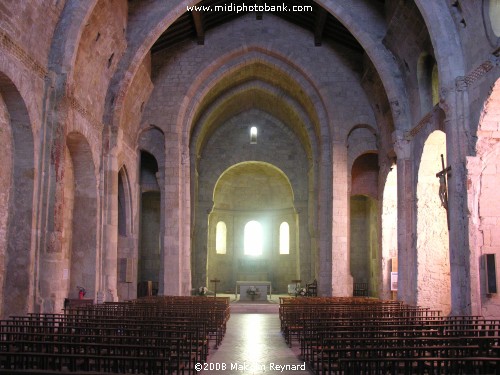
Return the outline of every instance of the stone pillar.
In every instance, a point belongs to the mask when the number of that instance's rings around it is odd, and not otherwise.
[[[300,279],[310,281],[317,277],[312,266],[312,260],[311,243],[308,228],[308,209],[306,201],[298,201],[294,203],[297,214],[298,228],[298,243],[299,255],[297,260],[299,263],[299,271]]]
[[[65,95],[66,76],[50,72],[45,81],[45,87],[43,100],[44,114],[41,132],[40,169],[37,175],[40,180],[36,182],[40,187],[34,200],[36,214],[38,218],[36,230],[38,234],[35,252],[35,279],[38,287],[35,291],[35,306],[27,308],[31,311],[40,312],[58,312],[63,306],[64,298],[69,296],[69,264],[65,258],[68,244],[64,245],[63,236],[65,224],[64,193],[65,154],[65,131],[68,113],[68,104]],[[64,282],[54,282],[54,280],[63,280]]]
[[[163,251],[160,274],[159,293],[166,295],[178,295],[189,294],[191,286],[190,255],[191,239],[190,214],[191,209],[189,204],[191,192],[189,181],[190,170],[188,153],[182,153],[180,136],[175,132],[166,132],[165,137],[165,150],[164,165],[158,165],[162,175],[158,177],[162,195],[162,210],[161,227],[163,231],[163,243],[161,247]]]
[[[310,246],[311,272],[318,282],[318,295],[322,295],[325,285],[328,286],[329,294],[331,293],[331,273],[324,286],[320,284],[321,276],[320,263],[320,255],[321,253],[318,240],[319,222],[318,218],[320,213],[324,211],[320,209],[320,198],[319,189],[316,189],[316,195],[314,188],[310,188],[319,184],[319,169],[317,163],[313,163],[309,166],[308,177],[309,182],[308,203],[306,217],[307,222],[301,223],[307,228],[309,245]],[[326,193],[325,199],[330,199]]]
[[[180,229],[179,237],[180,261],[180,278],[179,293],[182,295],[189,295],[192,287],[191,274],[191,227],[191,182],[190,157],[188,152],[185,149],[182,154],[179,177],[179,185],[180,189],[179,200],[179,221]]]
[[[389,203],[397,202],[397,198],[394,193],[397,193],[397,186],[391,185],[389,180],[393,166],[388,158],[384,158],[380,163],[379,181],[385,181],[379,184],[379,199],[378,203],[380,224],[378,233],[379,237],[378,243],[379,247],[380,260],[378,264],[380,268],[379,283],[377,290],[379,298],[388,300],[392,298],[390,280],[392,268],[391,259],[397,255],[397,238],[394,239],[391,235],[397,234],[397,230],[395,233],[388,229],[393,228],[398,224],[397,216],[393,216],[396,212],[397,207],[389,206]],[[388,222],[394,219],[394,227]],[[384,211],[387,209],[393,209],[388,212]],[[387,200],[388,195],[391,199]],[[395,191],[391,191],[392,187]],[[394,173],[397,173],[397,168]]]
[[[117,301],[117,275],[118,271],[117,266],[118,228],[118,180],[117,141],[117,134],[110,129],[103,137],[103,157],[104,155],[103,182],[102,227],[103,234],[102,248],[101,281],[99,287],[99,293],[103,301]]]
[[[157,181],[160,188],[160,237],[159,241],[160,255],[160,270],[158,290],[158,295],[178,295],[176,288],[178,284],[178,278],[176,278],[178,271],[178,265],[180,261],[177,250],[172,247],[172,242],[170,238],[169,228],[166,226],[172,226],[174,230],[176,224],[172,218],[168,216],[167,200],[171,199],[167,193],[168,189],[165,174],[166,163],[160,161],[158,165],[159,171],[156,175]]]
[[[448,212],[450,219],[450,228],[449,232],[450,244],[451,298],[451,315],[465,315],[471,313],[471,291],[469,237],[466,182],[467,178],[465,166],[466,158],[469,149],[472,145],[467,128],[468,112],[468,101],[467,86],[463,77],[459,77],[456,81],[456,87],[447,92],[446,101],[440,104],[445,109],[446,117],[445,124],[447,139],[447,162],[452,168],[448,180]]]
[[[193,244],[193,261],[194,267],[193,272],[193,276],[194,287],[198,288],[202,286],[206,286],[210,289],[212,286],[208,279],[207,272],[209,264],[208,263],[208,237],[209,225],[216,225],[217,218],[214,222],[210,223],[208,219],[209,215],[212,210],[213,203],[205,201],[198,201],[196,205],[196,232],[193,236],[194,239]],[[226,222],[230,229],[231,228],[230,224]],[[222,280],[223,284],[228,280]],[[217,279],[221,277],[216,275]],[[229,240],[229,233],[228,236],[227,240]]]
[[[470,254],[471,272],[471,315],[482,315],[481,288],[481,280],[479,272],[480,265],[478,264],[481,254],[481,248],[483,244],[483,235],[481,229],[481,220],[479,214],[479,197],[481,189],[481,176],[483,169],[483,163],[480,157],[467,157],[466,170],[467,168],[467,184],[468,212],[470,213],[468,218]]]
[[[398,299],[412,305],[416,305],[417,275],[416,275],[417,263],[416,250],[414,238],[415,228],[413,221],[415,214],[415,208],[416,186],[413,179],[413,166],[411,158],[411,145],[409,139],[405,138],[405,133],[396,130],[393,134],[394,149],[397,156],[398,208],[398,225],[397,229],[398,233]]]
[[[332,160],[334,160],[332,182],[333,186],[332,193],[333,204],[332,209],[332,239],[331,258],[328,264],[332,271],[332,296],[352,296],[353,290],[353,279],[350,272],[350,264],[349,215],[350,217],[349,209],[348,178],[347,148],[345,142],[337,142],[333,144]],[[321,259],[322,263],[327,260]]]

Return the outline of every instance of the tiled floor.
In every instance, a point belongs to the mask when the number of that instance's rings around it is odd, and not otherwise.
[[[279,317],[277,313],[232,313],[227,327],[227,331],[221,346],[217,349],[211,351],[207,364],[204,364],[205,368],[200,374],[207,375],[217,374],[226,375],[274,374],[295,375],[311,374],[303,362],[299,360],[292,350],[286,344],[281,334]],[[290,365],[286,370],[279,366]]]

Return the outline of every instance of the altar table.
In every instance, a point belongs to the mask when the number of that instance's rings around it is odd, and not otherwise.
[[[272,287],[270,281],[236,281],[235,296],[236,300],[239,289],[240,294],[240,300],[267,300],[267,294],[269,293],[270,299],[272,296]],[[260,293],[252,298],[253,297],[246,292],[252,286],[256,287]]]

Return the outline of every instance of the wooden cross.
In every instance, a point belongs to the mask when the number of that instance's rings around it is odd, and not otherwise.
[[[213,279],[209,281],[212,283],[214,283],[214,298],[216,298],[217,290],[217,283],[218,283],[222,280],[217,279]]]
[[[439,188],[439,195],[441,202],[442,206],[445,208],[447,216],[447,221],[448,229],[450,229],[449,215],[448,208],[448,204],[447,177],[451,170],[451,166],[445,167],[444,159],[443,154],[441,154],[442,170],[436,174],[436,177],[439,178],[440,185]]]

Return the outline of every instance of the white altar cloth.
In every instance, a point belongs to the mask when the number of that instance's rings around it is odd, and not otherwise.
[[[272,295],[272,286],[270,281],[236,281],[235,296],[235,300],[237,297],[239,291],[240,295],[240,300],[267,300],[268,293],[271,299]],[[253,297],[247,293],[247,290],[253,286],[259,290],[259,294]]]

